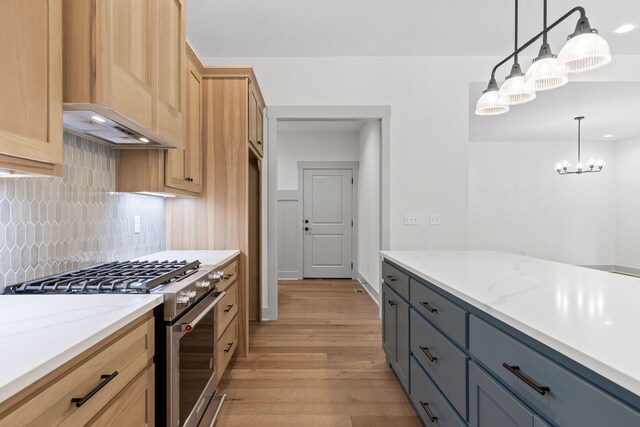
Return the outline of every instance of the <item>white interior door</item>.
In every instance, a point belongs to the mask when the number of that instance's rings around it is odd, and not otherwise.
[[[303,250],[303,274],[305,278],[352,278],[352,239],[353,225],[352,220],[353,170],[314,170],[305,169],[303,177],[303,231],[304,235]]]

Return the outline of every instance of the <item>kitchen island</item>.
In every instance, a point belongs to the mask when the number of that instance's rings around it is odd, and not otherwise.
[[[383,345],[390,363],[426,424],[438,417],[440,425],[461,425],[488,426],[499,421],[502,412],[517,425],[640,425],[640,342],[637,338],[637,326],[640,322],[640,279],[512,254],[490,251],[387,251],[380,253],[383,260],[382,281],[384,330]],[[430,395],[431,405],[415,394]],[[437,406],[445,416],[434,416]]]

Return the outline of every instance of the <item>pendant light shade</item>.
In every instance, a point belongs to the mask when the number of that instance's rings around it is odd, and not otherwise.
[[[509,106],[500,101],[497,84],[495,80],[491,80],[487,88],[477,102],[476,107],[475,114],[482,116],[490,116],[503,114],[509,111]]]
[[[524,75],[521,71],[519,64],[515,63],[512,68],[512,72],[506,79],[499,90],[499,101],[505,105],[517,105],[532,101],[536,98],[536,94],[534,90],[529,89],[524,87]]]
[[[545,43],[540,49],[538,57],[534,60],[532,65],[527,71],[524,78],[524,85],[527,90],[540,91],[544,91],[554,89],[562,86],[568,83],[568,74],[564,65],[558,61],[557,57],[551,53],[549,45]]]
[[[558,59],[566,68],[569,73],[575,73],[589,71],[604,66],[611,62],[611,52],[608,44],[605,39],[600,36],[596,30],[591,28],[587,16],[579,20],[574,33],[568,37],[568,40],[558,55]]]

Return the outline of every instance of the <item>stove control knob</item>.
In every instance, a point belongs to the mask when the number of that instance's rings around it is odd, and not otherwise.
[[[214,282],[218,282],[222,280],[224,276],[224,272],[220,270],[212,272],[209,276],[209,279],[213,280]]]
[[[195,300],[196,298],[196,292],[195,290],[191,290],[187,292],[187,297],[188,295],[189,300]]]
[[[181,293],[177,295],[176,299],[176,303],[179,305],[185,305],[189,303],[190,299],[188,294]]]
[[[199,289],[207,290],[210,289],[211,285],[211,282],[207,280],[207,281],[196,282],[196,287]]]

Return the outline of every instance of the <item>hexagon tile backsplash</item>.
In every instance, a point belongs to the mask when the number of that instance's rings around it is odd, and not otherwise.
[[[64,178],[20,178],[0,177],[0,294],[5,286],[64,271],[106,261],[125,260],[165,249],[165,203],[161,197],[115,193],[115,151],[111,148],[65,132],[64,137]],[[141,229],[139,235],[133,232],[134,215],[141,215]]]

